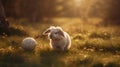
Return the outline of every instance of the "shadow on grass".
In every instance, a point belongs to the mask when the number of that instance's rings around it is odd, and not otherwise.
[[[10,36],[14,35],[21,36],[27,36],[28,34],[23,30],[21,30],[16,28],[12,28],[12,26],[9,30],[8,36],[9,35]]]
[[[120,64],[112,62],[110,62],[106,64],[105,67],[120,67]]]
[[[99,62],[95,63],[91,66],[94,67],[104,67],[103,63]]]
[[[25,60],[24,55],[23,57],[22,51],[18,49],[14,49],[13,47],[6,47],[8,48],[1,49],[0,52],[0,61],[4,63],[4,62],[7,63],[23,63]]]
[[[55,51],[48,49],[46,50],[42,50],[40,53],[40,62],[42,67],[64,67],[65,64],[59,59],[63,58],[66,54],[67,55],[69,51]]]
[[[83,58],[79,58],[79,57],[76,59],[72,59],[75,61],[71,61],[69,65],[67,66],[70,67],[89,67],[92,62],[93,62],[93,58],[89,57]]]
[[[28,33],[23,30],[17,28],[11,27],[7,30],[9,31],[4,32],[0,32],[0,35],[3,36],[30,36],[27,34]]]
[[[120,46],[113,46],[112,44],[108,44],[106,47],[106,44],[100,45],[93,44],[89,43],[85,43],[84,45],[78,47],[78,49],[82,49],[90,51],[95,51],[100,52],[98,51],[103,52],[118,53],[120,50]],[[118,45],[119,45],[119,44],[118,43]]]

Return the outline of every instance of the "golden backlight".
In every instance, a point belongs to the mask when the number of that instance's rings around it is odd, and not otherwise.
[[[120,67],[120,0],[0,0],[0,67]],[[69,37],[66,33],[65,35],[66,31],[70,36],[71,40],[71,45],[70,49],[60,51],[59,49],[67,48],[64,44],[70,43]],[[54,48],[53,47],[58,48],[58,50],[54,50]],[[47,29],[46,35],[44,34],[44,33]],[[49,35],[49,34],[53,34],[48,37],[46,36]],[[56,29],[56,26],[59,26],[58,29]],[[5,17],[1,16],[5,14]],[[56,41],[52,41],[53,38]],[[5,10],[2,9],[4,8]],[[55,45],[58,44],[57,46]],[[51,47],[52,44],[52,48]]]

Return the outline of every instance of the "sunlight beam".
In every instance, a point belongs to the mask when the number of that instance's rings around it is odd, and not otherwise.
[[[74,0],[74,1],[76,5],[76,6],[80,6],[83,0]]]

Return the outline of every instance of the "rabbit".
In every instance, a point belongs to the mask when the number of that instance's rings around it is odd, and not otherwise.
[[[43,31],[43,35],[48,35],[48,37],[50,40],[50,45],[52,49],[53,47],[53,50],[63,50],[61,51],[68,50],[71,46],[71,39],[69,35],[69,34],[64,31],[63,30],[61,27],[57,26],[58,27],[52,26],[49,28],[44,32]]]

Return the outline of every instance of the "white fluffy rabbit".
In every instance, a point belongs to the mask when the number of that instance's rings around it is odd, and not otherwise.
[[[55,50],[64,50],[62,51],[69,49],[71,46],[71,39],[69,35],[67,34],[69,33],[64,32],[61,27],[56,26],[58,27],[52,26],[46,30],[43,34],[46,35],[48,35],[48,37],[50,40],[50,44],[51,48],[53,48]]]

